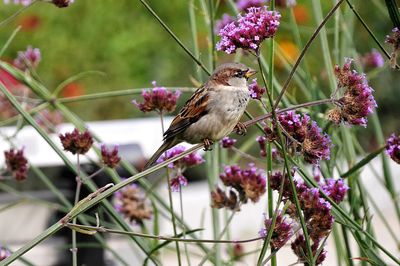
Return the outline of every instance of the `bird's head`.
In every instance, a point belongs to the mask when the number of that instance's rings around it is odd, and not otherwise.
[[[247,87],[247,80],[257,72],[257,71],[251,69],[245,65],[240,63],[227,63],[221,65],[217,67],[211,76],[211,80],[216,83],[228,86],[241,87]]]

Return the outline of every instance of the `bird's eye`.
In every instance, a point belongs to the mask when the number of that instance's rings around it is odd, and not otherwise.
[[[242,78],[245,76],[245,71],[239,70],[238,70],[235,75],[235,77]]]

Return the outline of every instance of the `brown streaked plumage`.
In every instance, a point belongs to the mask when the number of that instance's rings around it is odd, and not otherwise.
[[[185,141],[189,143],[194,144],[203,142],[207,151],[214,141],[218,141],[231,132],[238,123],[246,108],[249,98],[249,93],[247,85],[247,79],[256,72],[239,63],[228,63],[219,66],[213,73],[210,78],[204,85],[197,89],[191,97],[187,101],[184,106],[173,120],[169,128],[164,134],[164,142],[161,146],[149,160],[145,167],[145,169],[153,165],[160,156],[167,150],[181,142]]]

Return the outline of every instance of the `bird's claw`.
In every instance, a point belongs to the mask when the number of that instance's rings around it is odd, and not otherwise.
[[[243,123],[239,122],[238,122],[234,129],[235,129],[237,134],[240,135],[244,135],[242,136],[246,135],[247,131],[247,129],[245,125]]]
[[[208,139],[204,139],[203,142],[204,147],[204,151],[211,151],[212,149],[213,143],[214,142]]]

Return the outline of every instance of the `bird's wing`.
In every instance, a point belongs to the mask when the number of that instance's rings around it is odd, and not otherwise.
[[[196,90],[192,96],[187,101],[184,106],[173,120],[169,128],[164,134],[164,140],[168,140],[173,138],[177,135],[183,132],[187,127],[196,122],[203,116],[207,113],[207,108],[210,88],[206,89],[204,85]]]

